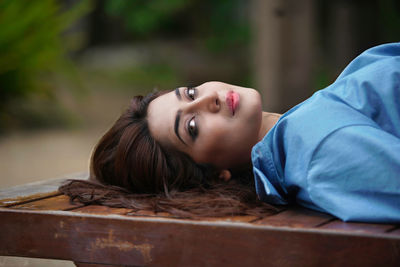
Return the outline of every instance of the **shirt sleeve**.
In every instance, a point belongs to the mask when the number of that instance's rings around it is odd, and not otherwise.
[[[309,165],[307,177],[307,190],[312,201],[319,208],[345,221],[380,222],[400,222],[400,139],[376,127],[367,125],[346,126],[333,132],[320,143],[314,152]]]

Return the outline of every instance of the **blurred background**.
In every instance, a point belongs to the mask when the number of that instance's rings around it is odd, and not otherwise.
[[[131,97],[138,94],[146,94],[155,90],[173,89],[178,86],[196,85],[211,79],[258,89],[263,95],[264,110],[282,113],[331,83],[350,60],[367,48],[380,44],[400,41],[400,0],[210,0],[39,0],[0,0],[0,188],[58,177],[69,173],[87,171],[91,151],[96,142],[127,106]],[[0,257],[0,266],[43,266],[43,262]],[[68,262],[51,262],[49,266],[73,266]]]

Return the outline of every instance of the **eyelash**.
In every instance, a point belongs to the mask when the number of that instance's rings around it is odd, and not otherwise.
[[[188,121],[187,126],[187,131],[192,139],[194,142],[198,135],[198,130],[197,125],[195,120],[195,116],[194,116]],[[187,88],[186,86],[185,93],[186,97],[191,101],[195,100],[195,99],[197,95],[197,91],[196,87],[194,87],[188,86]],[[191,127],[191,123],[194,123],[194,125],[192,126]],[[193,129],[191,128],[193,127]]]
[[[190,100],[194,100],[197,94],[196,95],[197,89],[194,87],[187,87],[185,91],[185,93],[188,99]],[[188,93],[191,91],[193,92],[192,96]]]

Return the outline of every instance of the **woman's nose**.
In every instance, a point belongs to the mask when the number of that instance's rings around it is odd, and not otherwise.
[[[214,93],[211,93],[200,96],[196,99],[188,103],[188,111],[191,112],[195,112],[200,110],[209,112],[214,113],[219,112],[219,111],[221,107],[221,103],[219,99],[218,95],[216,92],[212,92]]]

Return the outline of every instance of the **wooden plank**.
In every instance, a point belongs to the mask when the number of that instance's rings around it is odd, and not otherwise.
[[[133,211],[132,209],[122,208],[115,208],[106,206],[98,205],[89,205],[80,208],[74,209],[73,212],[85,213],[90,214],[112,215],[122,215],[138,217],[149,217],[170,218],[174,218],[174,216],[166,212],[161,212],[157,213],[153,211],[145,210]]]
[[[237,222],[248,223],[258,219],[258,217],[254,216],[227,216],[223,217],[210,217],[194,219],[191,220],[198,221],[216,221]],[[180,219],[169,213],[165,212],[158,212],[156,213],[152,211],[142,210],[138,211],[131,211],[126,214],[127,215],[131,216],[148,217],[156,217],[163,218]],[[189,220],[191,219],[186,219]]]
[[[389,234],[396,235],[400,236],[400,227],[398,228],[397,228],[394,230],[389,232]]]
[[[255,216],[226,216],[224,217],[210,217],[194,219],[193,220],[197,221],[201,220],[202,221],[216,221],[237,222],[250,222],[255,220],[259,218]],[[139,211],[135,212],[131,212],[126,215],[135,216],[140,216],[159,217],[172,218],[176,218],[175,216],[166,212],[159,212],[155,213],[151,211]]]
[[[21,185],[3,189],[0,189],[0,207],[3,207],[27,202],[52,196],[60,195],[57,189],[66,179],[86,179],[89,175],[86,173],[78,173],[65,176],[60,178],[42,181]]]
[[[132,211],[128,213],[127,214],[127,215],[132,216],[140,216],[157,217],[157,215],[154,211],[144,210],[140,210],[138,211]],[[162,213],[161,217],[173,217],[173,216],[167,213]]]
[[[279,213],[254,222],[254,224],[259,224],[264,225],[285,227],[302,228],[311,228],[316,227],[321,224],[326,223],[333,219],[333,217],[327,214],[322,213],[307,209],[297,206],[294,207]]]
[[[0,255],[53,258],[100,264],[148,266],[320,266],[323,262],[325,266],[397,266],[400,261],[400,238],[381,234],[356,234],[348,232],[335,232],[318,229],[292,229],[284,227],[274,227],[259,225],[222,222],[200,222],[154,218],[139,218],[124,216],[109,216],[77,214],[76,212],[27,211],[4,209],[0,209]]]
[[[113,208],[105,206],[97,205],[88,205],[90,206],[85,206],[80,208],[74,209],[73,212],[85,213],[90,214],[95,214],[110,215],[114,214],[115,215],[124,215],[132,211],[130,210],[132,209],[120,208]]]
[[[5,198],[0,200],[0,207],[9,207],[15,205],[17,205],[21,203],[25,203],[42,199],[55,196],[61,195],[61,193],[57,191],[50,191],[52,192],[33,194],[19,197],[11,198]]]
[[[335,221],[330,222],[320,227],[323,229],[328,229],[342,231],[360,232],[377,233],[384,233],[388,231],[389,230],[394,228],[394,225],[386,224],[361,223],[345,222],[339,220],[335,220]]]
[[[88,263],[74,262],[75,266],[78,267],[127,267],[126,265],[122,266],[123,265],[114,265],[96,264]]]
[[[59,195],[59,196],[52,197],[39,200],[19,205],[13,206],[12,205],[12,209],[36,210],[69,210],[80,207],[84,206],[84,204],[80,203],[70,203],[70,200],[68,196],[63,195]]]
[[[216,221],[235,222],[248,223],[249,223],[258,219],[258,217],[254,216],[228,216],[224,217],[212,217],[204,219],[201,220],[204,221],[211,221],[209,222]]]

